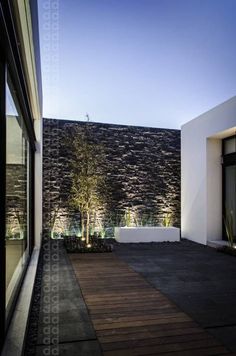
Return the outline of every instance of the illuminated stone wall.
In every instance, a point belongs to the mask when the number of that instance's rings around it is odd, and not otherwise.
[[[104,124],[89,122],[89,129],[90,136],[94,142],[103,145],[106,157],[104,163],[101,167],[106,178],[106,188],[104,194],[104,205],[98,209],[97,215],[99,222],[103,225],[116,224],[122,224],[126,210],[129,209],[133,223],[162,225],[165,214],[171,215],[173,225],[180,226],[180,131],[176,130]],[[44,228],[49,229],[55,221],[54,230],[58,231],[71,230],[79,225],[79,213],[73,210],[70,206],[68,199],[71,189],[71,173],[68,162],[72,159],[69,148],[73,139],[73,129],[75,125],[83,130],[85,122],[62,120],[44,119],[43,142],[44,147],[43,158],[43,212]]]
[[[26,198],[27,184],[27,173],[24,165],[18,164],[7,164],[6,167],[6,221],[6,233],[7,237],[19,237],[17,236],[19,233],[21,228],[20,223],[26,222],[27,215],[27,202]]]

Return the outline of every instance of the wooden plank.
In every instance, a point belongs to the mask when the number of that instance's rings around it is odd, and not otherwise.
[[[104,355],[109,356],[154,355],[162,354],[175,356],[180,355],[209,355],[228,354],[227,349],[193,321],[189,316],[184,313],[171,301],[159,291],[153,287],[140,275],[132,270],[127,264],[116,257],[112,252],[108,254],[71,254],[70,258],[87,306],[99,341],[103,350]]]
[[[112,329],[100,331],[97,331],[97,334],[101,336],[120,335],[126,335],[132,333],[139,333],[143,332],[152,335],[152,333],[162,333],[159,335],[164,336],[166,333],[167,337],[172,331],[173,330],[183,330],[183,332],[188,333],[187,331],[189,331],[189,333],[198,332],[199,332],[199,327],[196,323],[191,321],[192,322],[186,322],[169,324],[155,325],[150,325],[138,327],[131,327],[119,329]]]
[[[199,350],[199,355],[202,355],[202,351],[209,350],[212,346],[216,351],[220,345],[213,339],[202,340],[188,341],[180,343],[176,343],[170,344],[143,346],[131,348],[125,348],[107,351],[104,350],[104,355],[109,356],[126,356],[141,355],[139,356],[146,355],[151,355],[149,354],[159,355],[168,352],[182,351]]]
[[[205,335],[204,331],[199,331],[199,328],[192,328],[180,329],[176,328],[178,329],[172,329],[164,331],[162,330],[157,331],[153,331],[137,330],[133,332],[131,331],[128,333],[120,333],[117,329],[115,330],[113,329],[111,334],[109,335],[99,334],[99,332],[96,334],[100,336],[100,340],[105,346],[105,343],[120,342],[124,345],[124,342],[131,340],[140,341],[142,342],[143,339],[163,338],[167,338],[175,336],[184,336],[185,340],[190,335],[204,333]]]
[[[103,354],[105,356],[137,356],[154,355],[175,356],[198,356],[225,355],[229,355],[229,351],[228,353],[223,346],[218,346],[216,347],[200,348],[187,350],[175,351],[168,352],[159,350],[151,349],[144,349],[144,348],[129,350],[131,349],[125,349],[113,351],[104,351]]]
[[[149,321],[154,319],[155,320],[171,320],[169,319],[185,316],[185,314],[181,312],[176,312],[178,313],[167,313],[161,314],[139,315],[132,316],[134,315],[124,316],[116,316],[118,315],[110,316],[112,315],[105,317],[107,318],[93,318],[93,320],[94,324],[99,325],[104,325],[104,323],[110,323],[139,321]],[[186,319],[190,321],[190,318]]]
[[[103,345],[103,349],[104,351],[115,350],[126,348],[135,348],[154,345],[162,344],[166,344],[185,343],[186,341],[186,334],[184,335],[177,335],[165,337],[160,337],[136,339],[136,338],[128,340],[118,342],[114,342],[104,343]],[[191,341],[196,341],[209,339],[213,339],[214,338],[202,331],[202,332],[191,334],[189,334],[187,338],[189,343]]]

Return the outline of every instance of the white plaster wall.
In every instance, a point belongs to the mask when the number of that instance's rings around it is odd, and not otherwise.
[[[183,125],[181,129],[181,223],[182,237],[204,244],[208,241],[222,238],[222,178],[221,155],[221,140],[235,133],[236,125],[236,96],[207,112],[193,120]]]
[[[42,149],[43,151],[42,144],[42,120],[35,120],[34,122],[34,126],[36,138],[36,142],[35,163],[35,244],[36,248],[41,246],[42,226]]]

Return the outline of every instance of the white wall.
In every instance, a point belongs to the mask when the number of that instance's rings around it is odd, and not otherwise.
[[[233,98],[220,105],[189,122],[183,125],[181,129],[181,221],[182,237],[204,244],[211,240],[222,239],[222,177],[221,154],[221,147],[222,139],[234,134],[236,129],[236,97]]]

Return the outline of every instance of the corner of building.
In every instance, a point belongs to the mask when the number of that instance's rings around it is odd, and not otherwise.
[[[215,240],[222,240],[222,232],[223,228],[222,224],[223,216],[222,207],[223,203],[222,198],[223,193],[222,180],[222,140],[235,134],[236,128],[236,98],[235,96],[222,104],[183,125],[181,130],[181,217],[182,237],[192,240],[199,243],[206,244],[210,241]]]

